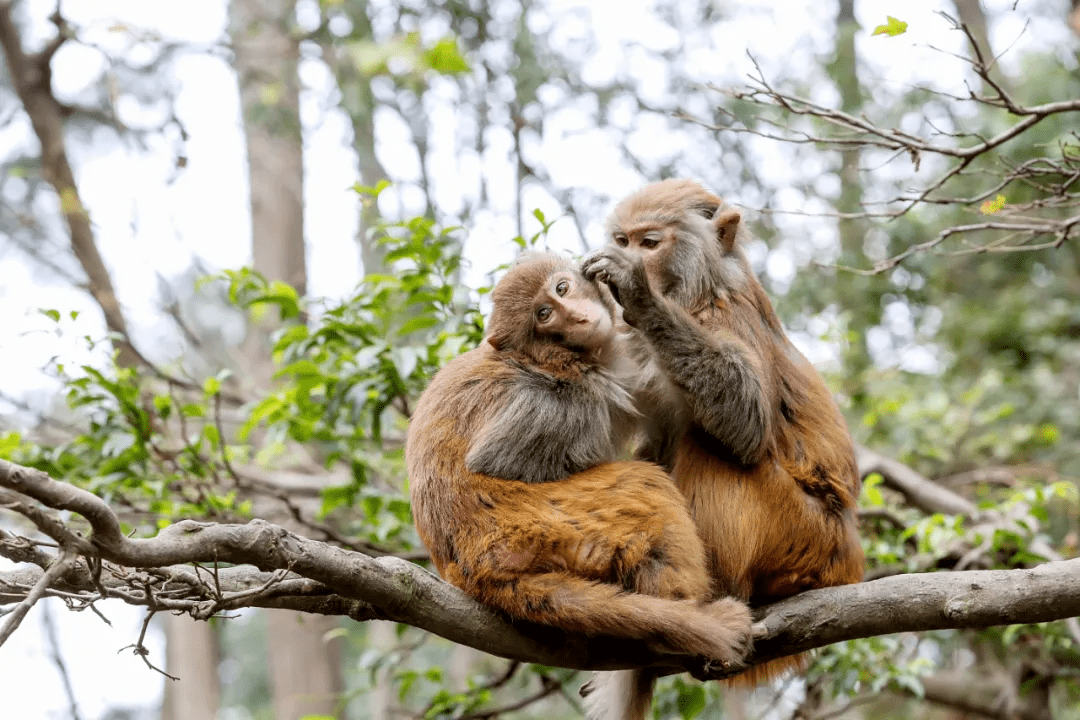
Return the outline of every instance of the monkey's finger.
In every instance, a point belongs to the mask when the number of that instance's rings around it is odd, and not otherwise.
[[[612,265],[607,258],[597,258],[587,269],[583,269],[583,273],[586,278],[590,280],[595,280],[610,283]],[[604,278],[601,280],[601,275]]]
[[[761,622],[751,624],[751,636],[754,640],[768,635],[768,629],[765,623]]]
[[[613,298],[618,305],[622,306],[623,304],[621,300],[618,286],[613,282],[606,272],[604,274],[604,280]]]
[[[595,279],[600,270],[600,265],[605,259],[603,250],[599,250],[594,252],[583,259],[581,265],[581,272],[587,279],[591,280]]]

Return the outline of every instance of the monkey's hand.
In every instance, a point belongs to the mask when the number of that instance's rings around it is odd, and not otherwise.
[[[656,307],[657,301],[649,284],[648,277],[641,259],[633,256],[619,248],[608,247],[587,256],[583,262],[581,269],[583,274],[587,279],[605,283],[609,288],[615,300],[623,309],[623,318],[631,327],[636,327],[642,314]]]

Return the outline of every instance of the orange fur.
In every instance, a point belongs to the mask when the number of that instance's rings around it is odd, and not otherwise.
[[[463,463],[471,441],[486,418],[485,409],[498,406],[506,381],[513,371],[487,343],[455,359],[437,374],[415,409],[409,432],[407,454],[415,524],[441,576],[477,599],[516,617],[580,633],[644,639],[661,648],[734,662],[744,649],[750,620],[744,606],[731,599],[702,604],[709,594],[703,547],[683,498],[664,471],[649,463],[629,461],[604,464],[556,482],[529,484],[469,472]]]
[[[653,292],[662,294],[673,311],[689,317],[709,343],[736,350],[756,379],[746,383],[748,397],[761,399],[767,414],[761,424],[763,434],[742,463],[692,417],[687,431],[677,440],[672,463],[672,477],[687,499],[704,541],[715,592],[762,604],[812,588],[858,582],[863,576],[863,556],[856,528],[856,500],[861,487],[852,442],[844,420],[821,377],[787,338],[768,299],[737,244],[739,213],[725,207],[720,199],[689,180],[667,180],[643,188],[618,204],[608,222],[614,244],[638,254]],[[785,658],[750,671],[742,680],[753,682],[804,664],[799,658]],[[645,233],[656,233],[660,225],[664,233],[658,247],[641,246]],[[654,355],[665,360],[665,347],[653,347]]]
[[[659,652],[703,656],[727,666],[742,659],[750,645],[750,614],[744,603],[730,598],[712,600],[704,549],[684,498],[660,466],[642,462],[613,462],[641,421],[626,386],[629,360],[620,353],[623,336],[615,330],[615,303],[566,260],[535,254],[519,262],[495,288],[487,342],[451,362],[437,374],[415,408],[406,446],[415,524],[442,577],[478,599],[512,616],[576,633],[638,639]],[[600,672],[589,684],[585,707],[591,720],[645,720],[655,676],[651,669]]]

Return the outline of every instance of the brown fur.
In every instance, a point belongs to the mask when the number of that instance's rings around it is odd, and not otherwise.
[[[514,268],[495,290],[487,343],[454,359],[436,375],[417,405],[410,425],[406,449],[415,524],[441,576],[477,599],[516,617],[578,633],[642,639],[659,649],[703,656],[728,664],[740,660],[749,644],[749,616],[744,604],[730,599],[705,602],[710,593],[704,549],[683,497],[661,467],[640,461],[614,462],[617,442],[628,440],[627,396],[607,364],[612,347],[570,348],[559,345],[531,322],[550,274],[572,268],[578,281],[586,283],[568,262],[540,256]],[[586,285],[574,289],[583,304],[602,301]],[[545,454],[545,443],[557,446],[560,463],[536,459]],[[476,471],[477,466],[507,468],[508,479]],[[636,684],[636,708],[652,683]],[[550,415],[558,419],[537,424],[534,419]],[[586,404],[575,393],[595,398]]]
[[[613,239],[607,248],[585,262],[586,275],[604,277],[623,306],[625,319],[640,333],[639,353],[651,369],[641,383],[654,406],[641,408],[646,415],[660,415],[659,428],[641,454],[665,464],[686,497],[704,540],[715,591],[758,604],[813,588],[859,582],[863,573],[863,556],[856,528],[856,502],[860,485],[851,439],[840,412],[821,377],[790,342],[738,244],[739,215],[695,182],[671,179],[645,187],[619,203],[607,223]],[[654,248],[642,244],[649,234],[660,240]]]

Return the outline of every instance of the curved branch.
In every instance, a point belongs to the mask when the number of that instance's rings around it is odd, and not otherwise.
[[[614,669],[647,665],[701,669],[691,658],[656,655],[638,643],[608,638],[571,637],[556,629],[509,621],[416,565],[395,557],[374,558],[301,537],[258,519],[241,526],[186,521],[175,524],[151,539],[126,539],[106,502],[83,490],[51,479],[44,473],[0,460],[0,485],[51,507],[79,513],[92,524],[90,556],[122,567],[93,580],[87,572],[68,572],[52,589],[89,592],[103,590],[132,604],[156,608],[197,609],[208,593],[226,599],[230,607],[274,605],[364,619],[383,618],[425,629],[455,642],[510,659],[580,669]],[[898,632],[1042,622],[1080,615],[1080,559],[1048,563],[1032,569],[954,572],[896,576],[854,585],[810,591],[757,610],[760,632],[751,662],[755,663],[849,639]],[[44,572],[36,568],[0,574],[0,602],[25,597],[25,587],[40,586]],[[190,595],[174,599],[162,590],[139,592],[108,592],[125,581],[128,588],[149,587],[149,582],[122,576],[123,568],[151,568],[175,594],[182,585],[193,589]],[[175,565],[193,562],[249,566],[214,570],[212,588],[203,572]]]

